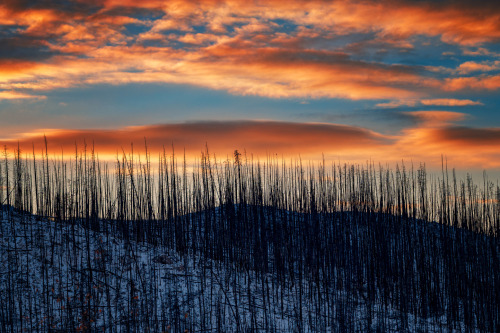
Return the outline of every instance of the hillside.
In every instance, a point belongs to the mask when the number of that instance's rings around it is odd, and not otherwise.
[[[296,213],[263,206],[230,205],[181,216],[161,226],[157,220],[143,230],[157,230],[158,234],[137,238],[138,223],[122,221],[100,221],[98,230],[86,220],[57,222],[3,207],[0,243],[0,312],[1,332],[48,331],[223,332],[244,332],[429,331],[497,331],[500,321],[500,301],[499,242],[497,238],[434,223],[405,220],[384,214],[349,212],[330,214]]]

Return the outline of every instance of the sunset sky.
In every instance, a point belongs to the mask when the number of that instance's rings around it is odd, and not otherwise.
[[[39,148],[43,134],[47,135],[51,149],[72,152],[75,143],[92,142],[101,154],[114,154],[123,147],[143,146],[145,137],[152,151],[166,145],[196,156],[207,143],[211,151],[225,156],[237,148],[259,156],[271,154],[302,157],[361,162],[368,160],[387,162],[406,160],[438,167],[444,154],[450,165],[462,169],[500,171],[500,1],[255,1],[241,0],[219,1],[46,0],[34,1],[2,0],[0,8],[0,144],[12,146],[19,142],[24,150],[31,150],[32,142]]]

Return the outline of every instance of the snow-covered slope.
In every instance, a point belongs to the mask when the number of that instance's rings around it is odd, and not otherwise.
[[[462,331],[467,328],[460,322],[450,323],[444,314],[421,318],[399,309],[394,303],[382,301],[382,291],[376,291],[374,297],[368,295],[367,281],[358,281],[356,288],[342,287],[341,283],[327,283],[324,274],[321,281],[313,281],[299,270],[295,279],[280,278],[276,273],[255,271],[230,260],[213,260],[190,251],[179,253],[164,246],[124,239],[109,233],[92,231],[78,224],[38,219],[30,215],[4,209],[0,214],[0,332],[36,332],[40,331],[67,332],[89,331],[124,332],[284,332],[393,331]],[[334,277],[345,277],[352,273],[340,264]],[[366,231],[360,228],[359,235]]]

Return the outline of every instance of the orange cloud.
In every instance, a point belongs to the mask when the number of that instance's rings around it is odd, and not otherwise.
[[[463,106],[480,105],[484,105],[483,103],[466,99],[445,99],[441,98],[443,99],[425,99],[420,101],[421,104],[428,106],[434,105],[437,106]]]
[[[351,155],[363,152],[370,147],[382,147],[390,142],[391,138],[362,128],[340,125],[317,123],[297,123],[266,121],[230,121],[228,122],[200,122],[130,127],[114,130],[45,130],[26,134],[18,139],[4,140],[4,144],[15,147],[19,141],[21,149],[31,151],[33,141],[37,150],[43,148],[43,139],[42,132],[47,135],[50,148],[58,152],[62,149],[69,154],[75,150],[75,144],[82,146],[84,141],[90,146],[94,143],[97,152],[109,156],[117,153],[121,154],[121,148],[129,152],[130,144],[134,144],[134,151],[144,152],[145,139],[151,152],[161,152],[164,146],[168,148],[172,145],[180,152],[185,150],[188,155],[197,157],[207,143],[211,151],[224,157],[231,154],[235,149],[246,150],[256,156],[264,157],[268,154],[278,153],[287,156],[306,156],[310,158],[319,158],[322,152],[326,154],[342,154]]]
[[[476,77],[469,77],[447,78],[445,79],[445,83],[443,87],[444,90],[452,91],[456,91],[469,89],[476,90],[496,90],[500,88],[500,75],[483,75]]]
[[[396,100],[385,103],[380,103],[376,104],[376,107],[387,108],[397,108],[402,106],[406,106],[413,107],[419,104],[426,106],[462,106],[485,105],[478,101],[474,101],[467,99],[460,99],[440,98],[437,99],[427,99],[417,100],[413,99],[405,100]]]
[[[462,49],[462,51],[464,55],[475,56],[489,56],[496,57],[500,56],[500,53],[493,52],[483,47],[471,48],[466,48],[468,47]]]
[[[23,31],[32,33],[36,32],[40,29],[53,22],[61,19],[61,18],[56,9],[47,9],[49,8],[40,9],[20,8],[16,10],[4,5],[0,5],[0,24],[5,25],[18,25],[24,27]]]
[[[392,101],[385,103],[380,103],[376,104],[376,107],[387,108],[396,108],[402,106],[414,106],[418,103],[417,102],[416,100],[394,100],[396,101]]]
[[[418,120],[417,125],[409,128],[403,129],[391,147],[392,153],[403,158],[415,161],[423,161],[429,166],[440,169],[441,163],[441,158],[446,157],[449,166],[468,171],[489,169],[496,170],[500,169],[500,154],[497,147],[500,142],[500,128],[476,128],[461,126],[454,124],[467,119],[468,115],[463,113],[443,111],[416,111],[402,113]]]
[[[467,116],[461,113],[437,111],[417,111],[404,114],[418,120],[417,125],[402,130],[399,134],[389,136],[354,126],[318,123],[298,123],[267,121],[246,121],[198,122],[130,127],[112,130],[44,130],[26,134],[16,139],[4,140],[0,144],[7,145],[9,149],[16,149],[18,142],[23,152],[31,154],[33,143],[38,154],[44,146],[42,133],[48,135],[49,151],[59,155],[62,148],[68,158],[74,154],[76,144],[81,152],[85,141],[89,152],[93,146],[100,157],[112,161],[124,151],[130,153],[132,143],[135,154],[144,154],[144,146],[146,141],[153,160],[164,149],[170,154],[172,144],[178,157],[186,154],[188,159],[199,158],[200,152],[205,150],[205,145],[220,158],[231,157],[235,149],[261,159],[274,154],[288,158],[300,157],[306,160],[320,160],[323,153],[327,160],[346,161],[357,163],[364,163],[369,160],[391,163],[404,161],[425,162],[430,169],[439,169],[441,165],[441,157],[445,155],[450,166],[465,170],[500,169],[500,154],[497,149],[500,142],[500,128],[471,128],[452,124],[464,120]]]
[[[46,96],[36,95],[32,95],[18,92],[14,91],[0,91],[0,101],[5,100],[25,99],[46,99]]]
[[[457,72],[461,74],[468,74],[474,72],[484,72],[500,70],[500,61],[485,62],[477,63],[479,62],[469,61],[463,63],[457,68]]]
[[[273,48],[245,48],[241,40],[229,45],[225,44],[213,46],[198,52],[191,52],[167,48],[130,46],[110,46],[86,51],[87,58],[57,56],[35,68],[20,68],[18,73],[12,73],[4,78],[0,75],[0,89],[29,89],[42,90],[98,83],[118,84],[140,82],[165,82],[197,85],[215,89],[227,90],[235,94],[258,95],[277,98],[282,97],[339,97],[355,99],[373,99],[399,97],[413,98],[422,95],[420,89],[430,84],[436,84],[436,80],[421,77],[410,68],[406,66],[378,64],[350,60],[345,54],[333,52],[315,51],[282,50]]]
[[[376,32],[381,35],[389,35],[405,37],[417,35],[440,36],[444,42],[466,45],[476,45],[489,41],[499,40],[500,36],[500,28],[498,6],[492,5],[461,4],[444,2],[436,3],[429,2],[395,1],[308,1],[245,1],[239,0],[215,1],[211,0],[203,1],[192,1],[174,0],[166,2],[153,0],[140,2],[111,0],[105,2],[105,8],[126,7],[162,9],[169,16],[168,20],[175,18],[191,19],[195,17],[200,22],[208,21],[231,22],[231,17],[257,17],[263,19],[271,19],[280,18],[290,20],[302,26],[311,26],[324,30],[332,29],[337,33],[343,34],[353,32]],[[219,27],[224,25],[219,23]]]
[[[500,128],[473,128],[453,126],[437,126],[435,127],[421,127],[408,129],[403,132],[401,138],[395,146],[395,150],[401,153],[401,156],[411,157],[414,161],[425,161],[427,165],[433,166],[439,168],[441,161],[441,156],[446,157],[449,166],[468,171],[475,170],[500,169],[500,154],[498,151],[498,145],[500,142]]]
[[[403,114],[411,117],[417,120],[421,123],[426,127],[433,127],[447,125],[451,123],[463,121],[467,118],[467,114],[457,112],[445,111],[413,111],[411,112],[400,112]],[[422,126],[422,124],[419,125]]]

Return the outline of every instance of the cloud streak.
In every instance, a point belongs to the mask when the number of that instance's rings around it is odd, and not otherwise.
[[[420,101],[421,104],[427,106],[469,106],[480,105],[484,105],[484,104],[478,101],[474,101],[466,99],[425,99]]]
[[[268,121],[249,121],[197,122],[130,127],[112,130],[42,130],[26,134],[13,140],[5,140],[1,143],[15,150],[19,142],[22,151],[31,152],[33,143],[37,153],[43,149],[43,133],[47,135],[50,151],[58,153],[63,150],[67,156],[75,153],[75,144],[82,151],[84,141],[89,151],[93,145],[100,157],[112,160],[124,152],[130,153],[132,143],[135,153],[144,153],[145,142],[153,157],[166,149],[168,153],[173,145],[178,156],[185,154],[189,159],[198,158],[207,145],[211,153],[215,153],[220,158],[231,157],[234,150],[245,151],[256,159],[264,159],[268,156],[276,154],[287,158],[319,159],[323,153],[328,161],[346,161],[363,163],[370,159],[382,162],[394,163],[402,160],[418,162],[424,161],[429,167],[439,169],[443,154],[447,158],[449,165],[462,169],[500,168],[500,160],[497,147],[500,143],[500,128],[474,128],[455,124],[466,119],[467,115],[456,112],[430,111],[404,112],[407,117],[415,118],[416,122],[415,126],[406,128],[396,135],[384,135],[361,127],[320,123],[299,123]]]
[[[276,153],[296,156],[305,154],[316,159],[318,152],[331,153],[352,153],[360,150],[364,151],[368,147],[379,147],[390,143],[391,138],[362,128],[342,125],[315,123],[299,123],[268,121],[233,121],[217,122],[211,121],[129,127],[115,130],[42,130],[32,133],[28,133],[17,139],[5,140],[4,143],[16,144],[20,142],[22,149],[30,149],[33,141],[38,149],[43,146],[43,134],[47,136],[51,147],[69,152],[74,151],[75,144],[81,146],[85,142],[90,145],[94,142],[97,151],[106,154],[121,153],[121,149],[129,150],[131,144],[135,146],[134,150],[141,151],[147,141],[150,151],[160,152],[164,146],[169,147],[173,145],[180,151],[184,150],[191,156],[198,156],[207,144],[212,152],[224,155],[231,154],[234,149],[245,149],[257,156]]]
[[[8,100],[29,99],[36,99],[34,100],[46,99],[46,96],[38,95],[32,95],[18,92],[14,91],[0,91],[0,101],[4,100]]]
[[[414,99],[402,100],[396,100],[384,103],[380,103],[376,104],[376,107],[383,108],[414,107],[419,105],[428,106],[451,106],[455,107],[466,106],[480,106],[484,104],[479,101],[474,101],[467,99],[440,98],[439,98],[433,99],[426,99],[418,100]]]

